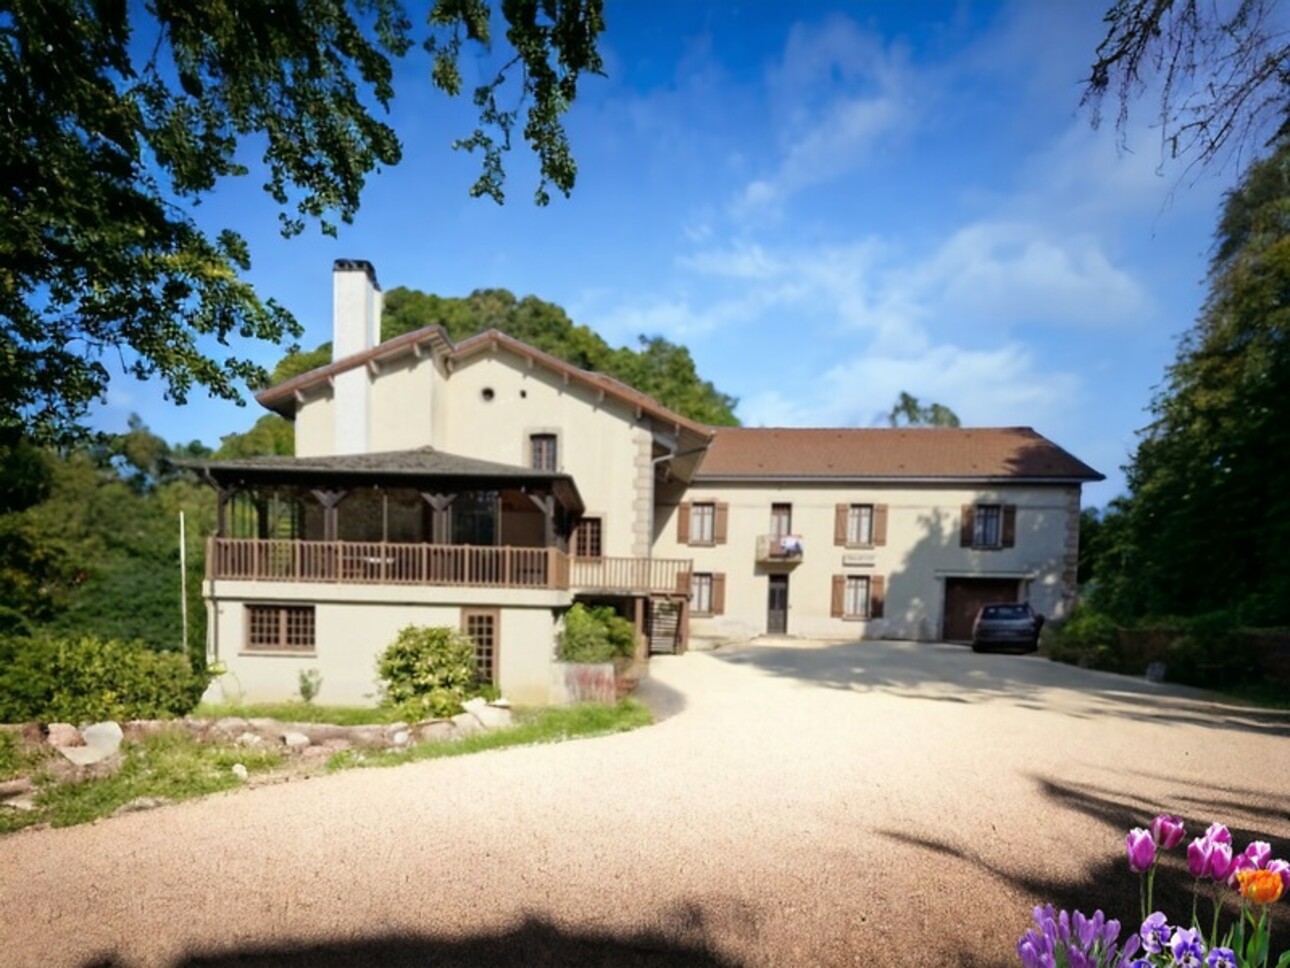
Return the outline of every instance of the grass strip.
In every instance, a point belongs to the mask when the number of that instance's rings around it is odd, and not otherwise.
[[[205,719],[216,719],[232,717],[247,719],[256,718],[269,718],[284,722],[314,723],[347,726],[388,724],[399,720],[399,710],[379,707],[335,706],[319,705],[297,701],[279,703],[229,704],[202,703],[190,714],[192,718]]]
[[[517,713],[515,725],[458,739],[448,739],[417,744],[404,749],[370,751],[346,750],[333,755],[326,766],[329,771],[358,767],[386,767],[412,762],[464,755],[501,748],[561,742],[569,739],[608,735],[632,730],[653,723],[652,713],[643,703],[629,698],[612,705],[589,703],[527,710]]]

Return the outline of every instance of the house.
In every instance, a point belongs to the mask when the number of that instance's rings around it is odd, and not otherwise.
[[[480,670],[516,702],[544,703],[553,696],[553,648],[564,612],[577,600],[611,604],[639,628],[641,653],[683,651],[690,636],[733,638],[771,633],[827,637],[962,638],[980,601],[1026,599],[1053,617],[1069,608],[1074,590],[1080,486],[1101,476],[1029,428],[973,429],[728,429],[696,424],[619,381],[580,369],[494,330],[455,343],[436,325],[379,343],[381,294],[369,263],[344,260],[334,264],[334,362],[258,393],[258,402],[295,422],[297,456],[207,462],[203,469],[218,491],[218,522],[207,553],[208,654],[228,669],[213,689],[253,701],[293,695],[300,671],[318,669],[327,702],[374,700],[376,656],[406,624],[445,624],[464,629],[475,641]]]

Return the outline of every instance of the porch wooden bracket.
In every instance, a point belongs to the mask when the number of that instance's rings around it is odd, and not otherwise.
[[[338,540],[338,506],[348,492],[347,490],[333,490],[315,489],[310,492],[324,509],[324,540],[331,541]]]
[[[420,492],[423,499],[432,510],[431,539],[433,544],[451,544],[450,522],[449,509],[457,498],[458,494],[451,494]]]

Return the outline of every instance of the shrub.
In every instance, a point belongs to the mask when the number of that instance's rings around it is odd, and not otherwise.
[[[564,628],[559,637],[558,656],[562,661],[588,663],[608,662],[617,657],[633,655],[636,637],[634,624],[616,614],[612,608],[605,606],[598,607],[575,603],[565,615]]]
[[[320,671],[315,668],[301,670],[298,675],[298,691],[302,701],[307,704],[312,702],[320,690],[323,678]]]
[[[1207,688],[1238,684],[1252,678],[1253,664],[1248,641],[1236,634],[1236,617],[1234,612],[1218,612],[1197,616],[1187,621],[1185,632],[1171,644],[1165,658],[1167,678],[1171,681]]]
[[[120,720],[176,717],[194,709],[210,680],[207,672],[194,670],[188,657],[176,652],[156,652],[142,643],[100,639],[90,636],[61,638],[9,639],[0,644],[0,721],[15,722],[31,720],[82,723],[111,719]]]
[[[1118,624],[1110,617],[1085,605],[1078,605],[1067,620],[1059,626],[1053,625],[1046,626],[1044,638],[1046,654],[1053,660],[1088,668],[1110,671],[1122,671],[1122,657],[1118,642]]]
[[[379,657],[376,667],[384,689],[384,704],[400,708],[409,719],[444,718],[462,711],[462,702],[472,697],[494,695],[491,685],[479,682],[474,645],[470,638],[458,630],[442,626],[431,627],[410,625],[399,632],[397,639]]]

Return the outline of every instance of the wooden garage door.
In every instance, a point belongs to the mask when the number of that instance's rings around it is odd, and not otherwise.
[[[948,641],[970,641],[973,618],[982,605],[997,602],[1020,601],[1020,580],[1014,579],[948,578],[945,585],[944,622],[943,638]]]

